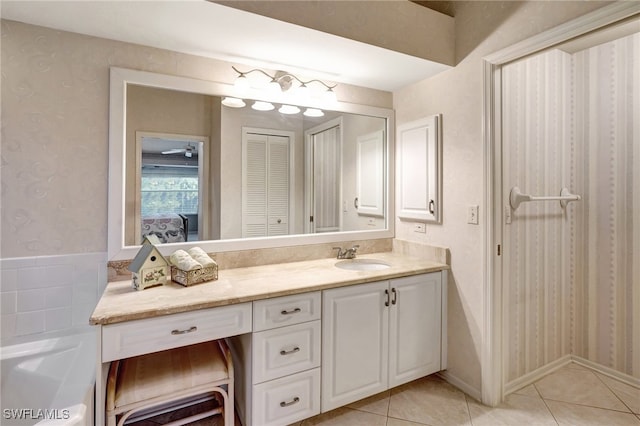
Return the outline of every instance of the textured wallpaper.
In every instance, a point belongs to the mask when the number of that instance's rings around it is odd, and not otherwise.
[[[512,215],[512,222],[504,228],[504,296],[507,301],[505,334],[508,351],[506,362],[507,382],[513,381],[568,354],[573,354],[640,379],[640,358],[635,353],[640,346],[640,325],[634,317],[640,309],[640,268],[637,261],[640,255],[640,216],[636,213],[639,205],[640,177],[636,172],[639,163],[640,133],[635,117],[640,116],[640,33],[571,54],[555,50],[507,65],[503,70],[505,196],[515,184],[526,193],[537,195],[556,195],[563,186],[584,197],[563,210],[557,202],[524,203]]]
[[[229,83],[236,77],[229,63],[152,48],[70,33],[10,21],[2,20],[2,51],[1,112],[2,116],[1,177],[2,204],[0,209],[2,236],[0,254],[2,258],[106,251],[108,186],[108,137],[109,67],[114,66]],[[336,90],[339,100],[382,107],[391,107],[391,93],[340,84]]]
[[[394,107],[396,114],[396,126],[427,116],[440,113],[443,117],[443,223],[439,225],[427,224],[426,233],[415,233],[411,222],[396,220],[396,238],[450,248],[453,270],[449,276],[449,348],[448,373],[467,386],[465,390],[479,394],[482,385],[481,368],[485,308],[483,275],[484,267],[484,222],[487,209],[484,204],[482,104],[483,100],[482,57],[603,6],[604,2],[552,1],[515,2],[511,1],[455,1],[456,39],[456,66],[452,69],[394,92]],[[467,224],[466,214],[469,205],[479,205],[480,226]]]

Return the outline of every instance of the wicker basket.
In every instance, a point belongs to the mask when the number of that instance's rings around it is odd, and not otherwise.
[[[189,271],[181,270],[174,266],[171,267],[171,280],[185,286],[189,286],[208,281],[213,281],[218,279],[218,265],[215,265]]]

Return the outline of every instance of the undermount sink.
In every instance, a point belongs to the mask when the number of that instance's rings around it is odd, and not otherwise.
[[[348,259],[350,260],[345,260],[335,263],[336,267],[347,270],[364,271],[370,271],[381,270],[389,268],[391,265],[383,261],[374,259]]]

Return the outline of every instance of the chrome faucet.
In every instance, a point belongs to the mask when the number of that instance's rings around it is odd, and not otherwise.
[[[340,247],[335,247],[332,249],[337,250],[337,259],[354,259],[356,256],[357,249],[359,248],[359,245],[355,245],[350,248],[345,250],[344,250]]]

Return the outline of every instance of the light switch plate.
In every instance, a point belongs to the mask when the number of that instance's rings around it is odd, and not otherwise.
[[[414,232],[421,233],[426,233],[426,224],[422,223],[415,223],[414,226]]]
[[[469,224],[475,224],[475,225],[479,224],[479,217],[478,219],[479,211],[479,206],[477,205],[473,205],[468,207],[467,222]]]

